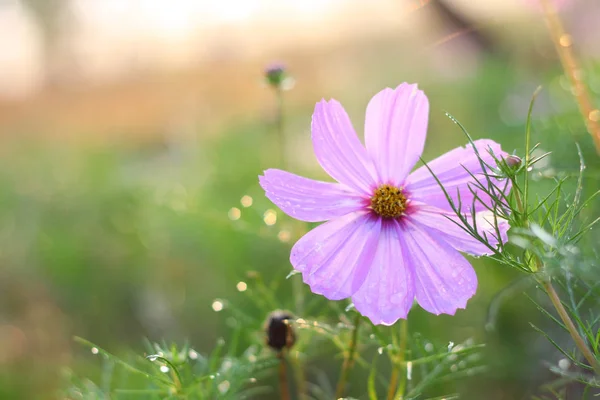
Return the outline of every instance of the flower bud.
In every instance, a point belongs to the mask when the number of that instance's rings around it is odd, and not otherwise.
[[[285,66],[281,63],[273,63],[268,66],[265,70],[265,76],[267,83],[271,86],[275,88],[280,88],[282,85],[286,77],[286,71]]]
[[[288,322],[293,318],[290,312],[278,310],[273,312],[268,316],[265,324],[266,342],[268,346],[279,352],[284,348],[291,348],[295,342],[295,334],[293,328]]]
[[[505,158],[505,161],[506,165],[512,169],[517,169],[521,166],[522,160],[518,156],[514,155],[509,155],[509,156]]]

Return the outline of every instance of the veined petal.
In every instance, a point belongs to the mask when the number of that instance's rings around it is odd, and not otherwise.
[[[489,196],[476,186],[475,176],[483,186],[488,186],[486,175],[492,174],[488,167],[483,168],[472,147],[470,144],[465,147],[456,148],[428,163],[428,165],[440,181],[457,206],[459,192],[463,211],[469,211],[473,204],[474,196],[471,190],[475,192],[481,201],[475,201],[475,210],[486,210],[485,205],[492,206],[492,201]],[[451,210],[448,201],[439,185],[426,166],[422,166],[408,177],[406,187],[413,199],[447,210]],[[496,158],[506,157],[507,153],[503,152],[499,144],[491,140],[482,139],[473,142],[485,164],[494,167],[496,163],[488,151],[490,147]],[[491,182],[498,188],[493,190],[501,196],[501,192],[508,194],[511,187],[509,179],[501,181],[495,178],[490,178]]]
[[[406,247],[403,242],[400,224],[395,220],[383,221],[382,229],[377,250],[367,277],[358,291],[352,296],[352,300],[357,310],[363,315],[367,317],[375,324],[392,325],[399,319],[406,318],[414,300],[413,270],[415,266],[409,263],[406,254]]]
[[[423,150],[427,131],[429,107],[428,99],[423,92],[419,90],[416,84],[412,85],[403,83],[394,90],[387,88],[375,95],[367,106],[365,125],[365,141],[367,150],[375,164],[380,182],[400,186],[418,160]]]
[[[447,314],[454,315],[457,309],[466,307],[467,301],[475,294],[477,287],[477,278],[474,270],[467,260],[456,250],[443,240],[436,238],[435,232],[425,227],[416,225],[410,221],[406,221],[404,225],[405,229],[403,237],[407,248],[406,260],[414,269],[416,298],[420,306],[427,311],[434,314]]]
[[[292,249],[290,260],[294,268],[302,273],[303,279],[310,287],[313,293],[320,294],[331,300],[339,300],[351,296],[362,285],[372,263],[377,247],[381,226],[381,219],[373,216],[370,212],[356,212],[327,222],[310,231],[297,242]]]
[[[358,138],[349,118],[341,104],[335,100],[326,101],[322,100],[316,106],[313,114],[311,127],[313,144],[315,154],[321,166],[328,174],[339,182],[353,188],[359,192],[368,195],[371,191],[375,184],[373,167],[365,149]]]
[[[474,238],[464,229],[457,224],[463,225],[455,213],[446,211],[432,206],[423,205],[414,207],[414,212],[410,214],[409,218],[417,224],[427,228],[431,231],[435,232],[436,237],[440,237],[458,251],[478,256],[493,254],[492,250],[487,246],[478,240]],[[479,234],[494,248],[498,245],[500,240],[504,243],[508,240],[507,232],[510,227],[507,220],[496,217],[500,239],[494,225],[494,216],[490,211],[484,210],[475,213],[475,223]],[[472,220],[472,214],[466,215],[469,225],[473,225]]]
[[[284,212],[294,218],[309,222],[319,222],[342,216],[365,207],[365,200],[341,184],[311,180],[285,171],[274,169],[270,169],[265,171],[263,176],[259,176],[260,185],[265,191],[265,195]]]

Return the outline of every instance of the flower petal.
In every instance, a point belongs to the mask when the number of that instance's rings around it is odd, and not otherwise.
[[[455,213],[449,212],[435,207],[424,205],[414,206],[414,211],[408,218],[420,225],[424,226],[435,233],[436,237],[440,237],[457,250],[466,253],[477,256],[493,254],[493,252],[489,247],[473,237],[458,224],[463,225]],[[507,232],[510,227],[507,220],[497,217],[498,230],[500,234],[500,239],[494,225],[494,216],[490,211],[484,210],[475,213],[475,222],[478,232],[487,242],[490,246],[495,247],[499,244],[499,238],[504,244],[508,239]],[[472,215],[466,215],[470,225],[472,225]]]
[[[443,240],[436,238],[435,232],[425,227],[417,225],[406,219],[403,238],[405,242],[407,251],[405,255],[407,261],[414,269],[416,298],[420,306],[427,311],[434,314],[447,314],[454,315],[458,308],[465,308],[468,300],[475,294],[477,287],[477,278],[474,270],[467,260],[456,250]]]
[[[470,144],[465,147],[456,148],[428,163],[428,165],[443,185],[446,191],[452,198],[456,206],[459,192],[463,210],[467,211],[472,207],[474,196],[469,187],[476,192],[478,197],[488,206],[492,206],[492,201],[489,196],[476,186],[475,180],[467,171],[471,172],[481,183],[487,186],[486,174],[492,174],[488,167],[483,168],[473,148]],[[451,210],[448,201],[439,185],[425,165],[408,176],[406,188],[411,194],[411,198],[446,210]],[[491,140],[484,139],[473,141],[483,161],[490,166],[495,167],[495,162],[488,150],[492,150],[496,158],[506,157],[507,153],[503,152],[499,144]],[[502,181],[494,178],[490,178],[491,182],[497,186],[496,192],[500,195],[500,190],[508,195],[511,187],[509,180]],[[478,201],[474,205],[477,211],[486,209],[485,205]]]
[[[304,282],[308,284],[314,293],[323,295],[330,300],[339,300],[351,296],[362,284],[368,272],[376,251],[381,227],[381,220],[368,212],[356,212],[327,222],[310,231],[297,242],[292,249],[290,260],[294,268],[302,273]]]
[[[351,297],[357,310],[363,315],[369,318],[373,324],[393,325],[399,318],[406,318],[414,300],[413,268],[406,256],[406,248],[403,242],[400,224],[395,220],[387,220],[383,223],[377,251],[367,277],[360,289]]]
[[[285,171],[274,169],[264,171],[264,176],[259,176],[260,185],[265,191],[265,195],[284,212],[294,218],[309,222],[319,222],[342,216],[365,207],[365,199],[350,191],[344,186],[339,184],[312,180]]]
[[[368,152],[375,164],[380,182],[396,185],[401,185],[421,155],[424,147],[428,122],[429,105],[428,100],[424,93],[418,89],[417,84],[411,85],[403,83],[394,90],[387,88],[375,95],[368,104],[366,112],[365,129],[365,141]]]
[[[362,145],[356,134],[349,118],[341,104],[334,100],[327,102],[323,100],[316,105],[313,115],[311,127],[313,144],[315,154],[322,168],[332,177],[338,181],[364,194],[369,195],[375,184],[372,164],[365,149]]]

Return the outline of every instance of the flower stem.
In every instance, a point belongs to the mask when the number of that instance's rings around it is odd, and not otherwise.
[[[400,320],[400,335],[398,348],[400,353],[392,360],[394,365],[388,389],[387,400],[402,400],[404,396],[404,392],[407,378],[405,368],[406,351],[408,338],[408,323],[406,319]]]
[[[277,136],[276,140],[279,154],[278,165],[282,170],[286,168],[285,156],[286,142],[284,118],[284,91],[279,85],[274,89],[276,98],[275,113],[275,131]],[[302,314],[304,306],[303,282],[298,279],[292,279],[292,294],[295,301],[295,312],[297,315]],[[294,377],[296,385],[297,395],[300,399],[304,398],[305,387],[304,372],[301,362],[295,359],[294,364]],[[283,384],[281,368],[285,370],[286,366],[280,364],[280,380]],[[287,397],[283,397],[283,385],[282,388],[282,399],[289,400],[289,390],[286,388]],[[287,379],[285,384],[287,388]],[[303,229],[298,230],[303,231]]]
[[[285,162],[285,155],[286,145],[284,125],[284,99],[283,90],[279,87],[275,88],[276,100],[276,117],[275,126],[277,134],[277,139],[279,158],[279,164],[283,169]]]
[[[275,129],[277,137],[277,144],[279,157],[278,164],[281,169],[286,169],[285,155],[286,149],[286,140],[284,120],[284,90],[279,86],[274,88],[276,100],[275,113],[276,111]],[[295,300],[295,313],[302,314],[304,306],[304,298],[302,281],[294,278],[292,285],[293,296]],[[304,231],[301,227],[298,231],[302,232]]]
[[[342,365],[342,368],[336,390],[335,398],[337,399],[342,397],[344,392],[349,373],[352,368],[354,364],[354,357],[356,350],[358,340],[358,330],[361,319],[361,315],[357,313],[354,323],[350,342],[348,351],[346,352],[346,356]]]
[[[279,367],[279,375],[280,397],[283,400],[289,400],[291,399],[288,386],[286,361],[282,350],[278,356],[280,360]]]
[[[551,278],[550,277],[539,280],[545,289],[553,305],[560,317],[577,347],[578,348],[594,370],[596,374],[600,377],[600,364],[578,331],[569,314],[563,305],[558,295],[551,282]],[[519,190],[514,190],[515,196],[517,203],[517,207],[522,214],[523,212],[523,205]],[[531,269],[534,271],[540,271],[544,268],[541,261],[538,257],[532,265],[536,266]],[[525,222],[528,226],[528,220],[526,215],[525,218]]]
[[[586,359],[597,375],[600,376],[600,364],[576,328],[566,309],[563,305],[557,293],[552,284],[550,279],[546,279],[541,282],[545,289],[554,307],[558,313],[578,348]]]
[[[588,90],[582,79],[582,71],[572,49],[572,39],[570,35],[566,33],[561,20],[555,8],[550,0],[539,0],[542,7],[547,25],[561,62],[564,72],[569,79],[572,87],[572,91],[581,113],[588,131],[592,137],[598,154],[600,154],[600,110],[594,107]]]

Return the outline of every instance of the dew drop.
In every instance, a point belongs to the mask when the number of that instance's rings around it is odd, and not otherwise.
[[[558,364],[559,368],[563,370],[567,370],[569,369],[571,364],[569,360],[565,358],[559,360]]]
[[[99,349],[95,347],[91,348],[92,355],[93,354],[95,355],[99,353]]]
[[[384,349],[383,347],[379,347],[377,350],[378,354],[381,355],[383,354]]]

